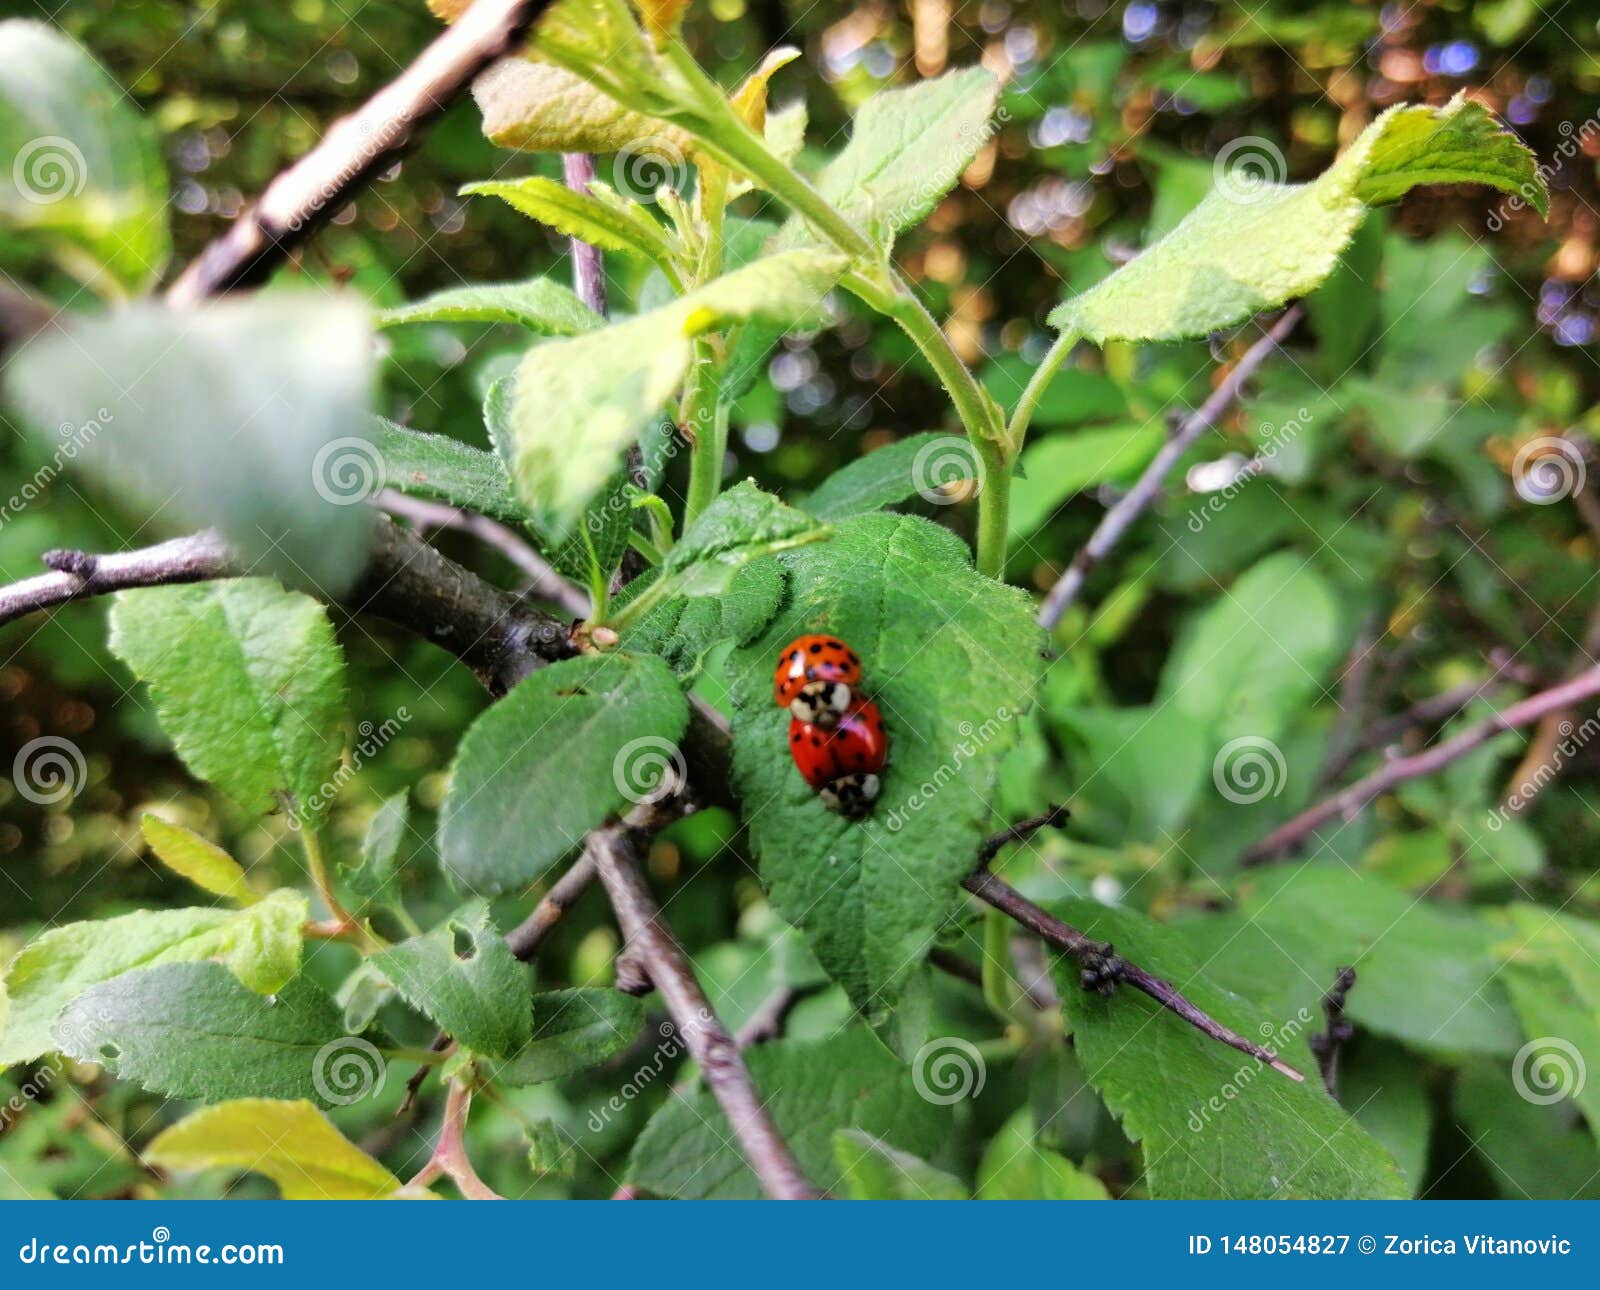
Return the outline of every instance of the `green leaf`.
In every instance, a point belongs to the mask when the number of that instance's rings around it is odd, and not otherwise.
[[[1129,838],[1156,843],[1181,830],[1205,784],[1211,758],[1206,732],[1190,717],[1170,704],[1131,708],[1084,707],[1059,712],[1060,721],[1083,741],[1085,752],[1082,764],[1093,769],[1080,789],[1089,801],[1124,822]]]
[[[1452,1104],[1464,1132],[1506,1199],[1600,1200],[1600,1156],[1591,1137],[1562,1106],[1528,1102],[1502,1068],[1480,1061],[1468,1064],[1458,1074],[1452,1090]]]
[[[111,614],[110,647],[151,690],[162,725],[192,774],[216,785],[250,811],[269,812],[287,802],[300,822],[315,828],[330,806],[343,744],[345,681],[343,658],[323,605],[265,579],[237,579],[190,585],[145,588],[118,593]]]
[[[926,454],[950,444],[955,437],[943,432],[927,432],[907,437],[857,458],[832,474],[806,499],[805,509],[820,519],[836,521],[882,509],[946,481],[931,477]]]
[[[258,898],[248,885],[242,867],[225,851],[193,831],[147,812],[141,818],[141,832],[147,846],[167,867],[206,891],[223,897],[242,907],[255,903]]]
[[[1274,741],[1322,690],[1322,682],[1344,652],[1347,637],[1336,593],[1299,551],[1281,551],[1262,560],[1238,578],[1228,593],[1191,619],[1163,669],[1157,703],[1169,702],[1199,724],[1217,744],[1237,738]]]
[[[473,892],[491,894],[530,884],[579,846],[584,835],[612,815],[661,791],[663,767],[682,759],[675,746],[687,723],[688,707],[673,673],[657,658],[620,653],[585,656],[550,665],[526,678],[475,722],[462,739],[440,821],[442,861],[455,882]]]
[[[505,1061],[493,1066],[493,1079],[514,1086],[537,1084],[559,1079],[603,1062],[625,1050],[637,1039],[645,1021],[642,1001],[613,989],[577,988],[539,993],[533,997],[531,1039]],[[662,1042],[672,1039],[672,1022],[662,1023]]]
[[[1527,1040],[1514,1059],[1513,1076],[1524,1099],[1541,1105],[1569,1099],[1577,1106],[1600,1143],[1600,1070],[1600,925],[1535,905],[1520,902],[1505,909],[1506,938],[1495,946],[1496,955],[1504,964],[1504,980]]]
[[[852,1027],[823,1040],[780,1040],[756,1046],[745,1053],[745,1061],[764,1103],[809,1180],[827,1190],[837,1189],[844,1175],[833,1154],[833,1136],[839,1130],[858,1129],[898,1150],[926,1159],[935,1156],[947,1141],[951,1129],[949,1108],[932,1104],[918,1094],[910,1071],[862,1027]],[[728,1129],[726,1117],[708,1092],[699,1089],[662,1105],[636,1140],[626,1171],[626,1181],[661,1196],[682,1199],[756,1198],[762,1193]]]
[[[177,1172],[220,1167],[263,1174],[276,1183],[284,1200],[354,1200],[382,1198],[402,1189],[401,1181],[351,1142],[310,1102],[246,1098],[202,1108],[158,1134],[141,1154],[145,1165]]]
[[[1408,1192],[1388,1153],[1323,1092],[1314,1075],[1301,1084],[1205,1036],[1140,993],[1124,987],[1109,999],[1080,989],[1076,962],[1058,959],[1056,975],[1079,1063],[1131,1140],[1141,1145],[1149,1194],[1156,1199],[1403,1198]],[[1177,934],[1133,912],[1075,900],[1061,912],[1070,923],[1177,986],[1194,1004],[1237,1032],[1255,1038],[1316,1024],[1315,1013],[1301,1018],[1276,1017],[1212,984],[1205,969],[1183,949]]]
[[[435,929],[372,955],[370,961],[392,982],[401,995],[465,1047],[491,1056],[502,1057],[517,1052],[530,1037],[529,986],[526,969],[518,962],[491,921],[486,901],[474,901],[463,907]]]
[[[137,505],[142,516],[159,510],[165,523],[218,529],[240,553],[246,566],[337,595],[348,587],[367,559],[374,512],[364,503],[380,483],[379,458],[366,429],[375,366],[366,310],[353,301],[330,294],[283,291],[213,302],[184,311],[148,301],[103,315],[81,317],[37,335],[9,360],[6,370],[7,391],[45,444],[76,449],[70,456],[121,502]]]
[[[0,23],[0,156],[9,159],[0,170],[0,229],[11,228],[42,242],[64,269],[107,295],[136,294],[154,282],[170,254],[167,181],[157,131],[140,116],[120,87],[75,41],[44,23],[17,19]],[[97,280],[102,271],[112,280],[109,291]]]
[[[577,193],[557,180],[535,176],[512,181],[484,181],[464,186],[462,195],[498,196],[519,212],[557,231],[609,251],[640,256],[670,270],[675,263],[675,249],[667,230],[638,208],[628,211],[587,193]]]
[[[974,573],[964,545],[948,531],[915,517],[876,514],[843,521],[831,541],[781,554],[791,587],[787,605],[759,639],[735,652],[729,666],[734,704],[734,776],[764,880],[781,915],[803,930],[817,957],[860,1007],[886,1011],[952,905],[990,823],[989,806],[997,764],[1015,739],[1017,718],[1030,701],[1042,667],[1042,640],[1025,595]],[[772,668],[784,645],[803,632],[839,634],[862,656],[870,696],[881,707],[890,742],[890,760],[876,807],[868,818],[854,823],[829,812],[792,766],[786,738],[788,713],[771,702]]]
[[[1032,1111],[1025,1108],[1012,1116],[991,1139],[977,1172],[977,1199],[984,1200],[1103,1200],[1110,1198],[1104,1184],[1096,1177],[1079,1169],[1063,1156],[1039,1144]]]
[[[717,596],[681,597],[665,601],[623,631],[622,644],[632,651],[658,654],[681,674],[697,672],[708,650],[721,643],[747,644],[772,620],[782,600],[785,586],[784,570],[776,559],[758,559],[740,568],[731,579],[728,589]]]
[[[1429,1140],[1433,1110],[1428,1067],[1399,1045],[1368,1038],[1341,1054],[1338,1085],[1341,1104],[1391,1153],[1415,1196],[1426,1178]]]
[[[54,1031],[62,1051],[76,1060],[99,1062],[115,1075],[165,1095],[215,1101],[238,1097],[309,1098],[324,1106],[341,1103],[329,1095],[330,1059],[337,1041],[346,1040],[340,1011],[328,996],[302,975],[268,998],[251,992],[216,963],[168,963],[131,972],[86,990],[64,1011]],[[375,1072],[381,1072],[382,1056],[367,1044]]]
[[[401,904],[399,876],[400,853],[409,829],[409,805],[407,793],[402,791],[385,799],[369,823],[362,842],[360,863],[343,869],[344,886],[356,896],[353,912],[363,912],[382,906],[397,907]]]
[[[869,99],[856,114],[850,142],[814,181],[818,190],[844,217],[885,248],[892,245],[895,234],[922,221],[949,190],[993,133],[990,121],[1000,88],[995,76],[983,68],[973,66],[904,88],[883,91]],[[811,239],[809,233],[797,216],[784,229],[778,244],[789,247]]]
[[[442,500],[507,522],[521,522],[528,512],[513,491],[507,470],[496,455],[446,436],[411,430],[375,416],[375,442],[383,458],[386,483],[404,493]]]
[[[1028,537],[1043,525],[1066,500],[1089,488],[1103,483],[1130,480],[1148,463],[1166,440],[1166,432],[1157,419],[1145,423],[1086,429],[1037,439],[1024,450],[1021,458],[1022,476],[1013,481],[1008,530],[1012,542]]]
[[[281,889],[243,910],[200,908],[136,912],[110,919],[71,923],[42,934],[19,951],[7,967],[3,988],[11,1003],[0,1038],[0,1067],[30,1061],[52,1050],[54,1025],[70,1003],[88,989],[132,971],[157,964],[217,959],[250,989],[265,995],[280,989],[299,973],[302,927],[308,915],[307,902],[299,893]]]
[[[587,306],[568,288],[546,277],[519,283],[472,285],[446,289],[414,302],[378,312],[374,321],[379,328],[412,323],[451,323],[464,322],[517,324],[541,335],[574,336],[602,327],[605,321]]]
[[[1061,304],[1050,316],[1051,325],[1101,343],[1110,340],[1174,340],[1207,335],[1308,293],[1328,278],[1370,206],[1392,202],[1421,184],[1474,183],[1525,195],[1542,215],[1548,206],[1545,185],[1530,151],[1482,106],[1459,95],[1442,108],[1404,104],[1385,111],[1318,179],[1306,184],[1277,184],[1237,170],[1221,178],[1216,188],[1165,238],[1087,291]]]
[[[511,418],[514,440],[512,473],[519,494],[533,508],[542,529],[554,538],[564,537],[618,466],[621,455],[682,382],[690,363],[692,338],[740,322],[763,322],[788,327],[810,320],[844,268],[843,257],[816,251],[795,251],[758,260],[656,310],[589,335],[535,346],[517,368]]]
[[[832,1139],[835,1159],[847,1196],[855,1200],[970,1200],[969,1190],[959,1179],[928,1164],[916,1156],[897,1150],[872,1134],[853,1129],[835,1131]]]
[[[574,152],[611,153],[623,150],[653,151],[677,157],[680,166],[688,150],[689,138],[680,128],[622,105],[616,99],[564,67],[513,57],[499,60],[473,82],[473,94],[483,118],[483,134],[498,146],[528,152]]]

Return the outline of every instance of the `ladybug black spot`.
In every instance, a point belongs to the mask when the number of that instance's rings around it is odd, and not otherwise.
[[[849,663],[854,667],[860,666],[860,657],[853,651],[848,651],[847,656]]]
[[[819,643],[812,643],[809,648],[812,654],[821,654],[823,646]]]

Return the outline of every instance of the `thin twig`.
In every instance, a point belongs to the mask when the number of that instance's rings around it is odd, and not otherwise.
[[[1251,848],[1245,858],[1246,865],[1254,865],[1287,855],[1324,824],[1336,819],[1351,820],[1371,801],[1410,780],[1435,773],[1502,732],[1536,722],[1546,714],[1600,694],[1600,667],[1594,667],[1565,683],[1529,697],[1487,717],[1448,740],[1417,753],[1390,761],[1370,774],[1284,823]]]
[[[996,833],[987,838],[978,851],[976,861],[978,867],[987,867],[1006,845],[1026,840],[1043,828],[1058,828],[1070,818],[1070,811],[1063,805],[1055,804],[1039,815],[1022,821]]]
[[[1169,473],[1192,444],[1217,422],[1239,395],[1243,387],[1301,319],[1304,309],[1296,304],[1285,311],[1243,357],[1197,410],[1185,418],[1156,454],[1132,488],[1102,518],[1091,537],[1048,593],[1036,619],[1046,630],[1052,629],[1081,592],[1089,573],[1102,562],[1136,520],[1157,498]]]
[[[789,1014],[804,995],[804,991],[794,986],[780,985],[767,996],[735,1034],[735,1042],[742,1049],[781,1037]]]
[[[716,1015],[639,874],[635,859],[636,842],[623,825],[599,829],[589,834],[585,847],[607,892],[626,940],[636,949],[714,1097],[721,1106],[746,1157],[766,1192],[777,1199],[800,1199],[818,1196],[776,1127],[746,1069],[738,1045]]]
[[[525,540],[507,525],[468,509],[428,499],[414,498],[392,489],[382,489],[374,500],[385,511],[410,521],[420,529],[450,529],[466,533],[496,550],[528,577],[528,589],[534,596],[557,606],[575,618],[586,618],[591,610],[588,596],[559,573]]]
[[[277,175],[251,207],[197,257],[166,293],[169,304],[192,305],[211,295],[262,282],[277,264],[335,214],[362,188],[401,156],[490,63],[511,51],[551,0],[475,0],[455,24],[432,41],[400,75],[351,114],[335,122],[311,152]]]
[[[607,315],[607,298],[603,254],[599,248],[575,236],[568,240],[573,259],[574,288],[581,301],[593,311],[603,317]],[[587,194],[589,185],[596,175],[594,159],[589,153],[569,153],[563,155],[563,175],[566,186],[577,193]]]
[[[1356,968],[1344,965],[1338,969],[1334,984],[1323,998],[1321,1005],[1325,1020],[1325,1030],[1309,1036],[1308,1044],[1317,1060],[1323,1084],[1330,1096],[1337,1097],[1339,1061],[1342,1047],[1354,1034],[1354,1024],[1345,1018],[1344,1011],[1349,992],[1357,982]]]
[[[504,1198],[490,1188],[478,1175],[466,1151],[464,1138],[466,1122],[471,1102],[471,1091],[459,1078],[450,1083],[438,1141],[432,1156],[411,1182],[411,1186],[426,1186],[440,1176],[448,1177],[466,1199],[499,1200]]]
[[[237,557],[217,532],[203,531],[148,547],[124,552],[95,555],[80,551],[47,551],[40,558],[52,571],[0,588],[0,626],[37,611],[126,588],[189,583],[240,573]]]

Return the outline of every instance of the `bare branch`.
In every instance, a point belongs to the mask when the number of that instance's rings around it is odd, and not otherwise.
[[[724,1111],[746,1157],[766,1192],[777,1199],[804,1199],[818,1196],[778,1131],[746,1069],[738,1045],[716,1015],[637,870],[633,835],[620,825],[597,830],[588,836],[585,853],[592,859],[628,943],[636,950],[713,1094]]]
[[[0,627],[30,613],[126,588],[186,583],[236,575],[241,571],[234,553],[216,532],[204,531],[148,547],[123,552],[95,555],[80,551],[46,551],[41,557],[49,572],[0,588]]]
[[[1371,801],[1408,781],[1437,772],[1501,732],[1536,722],[1547,714],[1600,694],[1600,667],[1595,667],[1564,683],[1520,701],[1483,719],[1450,739],[1415,754],[1390,761],[1377,770],[1279,826],[1248,851],[1244,863],[1254,865],[1287,855],[1319,828],[1336,819],[1351,820]]]
[[[362,188],[405,152],[490,63],[510,52],[551,0],[476,0],[452,27],[442,33],[396,78],[351,114],[335,122],[315,148],[272,180],[259,199],[195,259],[166,293],[171,305],[192,305],[209,296],[262,282],[279,262],[333,216]]]
[[[1303,317],[1303,307],[1295,305],[1284,311],[1264,336],[1253,345],[1201,406],[1186,418],[1156,454],[1132,488],[1102,518],[1091,537],[1048,593],[1036,619],[1046,630],[1052,629],[1080,594],[1089,573],[1103,561],[1137,519],[1157,498],[1169,473],[1192,444],[1218,421],[1240,394],[1243,387]]]
[[[576,293],[585,305],[603,317],[607,314],[607,298],[603,254],[600,249],[576,237],[571,237],[569,243],[573,258],[574,286]],[[567,187],[580,194],[588,194],[588,184],[594,180],[596,173],[594,159],[589,153],[563,154],[563,177]]]

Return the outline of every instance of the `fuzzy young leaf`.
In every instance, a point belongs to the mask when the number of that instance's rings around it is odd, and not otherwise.
[[[835,521],[875,511],[904,500],[939,483],[926,475],[930,456],[955,441],[953,436],[942,432],[925,432],[902,439],[859,457],[833,473],[806,499],[805,509],[823,520]]]
[[[95,288],[102,272],[113,281],[107,295],[140,293],[158,276],[170,253],[167,180],[157,131],[140,116],[120,87],[74,40],[45,23],[17,19],[0,23],[0,156],[10,160],[0,170],[0,227],[42,242],[62,267]]]
[[[886,247],[892,244],[895,234],[923,220],[954,184],[992,133],[990,123],[1000,86],[991,72],[974,66],[911,86],[883,91],[868,100],[856,116],[849,144],[816,178],[816,189],[855,226]],[[779,244],[791,247],[811,239],[805,225],[795,216],[785,228]]]
[[[65,1010],[55,1026],[55,1039],[64,1053],[78,1060],[98,1062],[122,1078],[170,1096],[216,1101],[238,1097],[308,1098],[329,1106],[328,1091],[342,1097],[341,1089],[329,1085],[330,1044],[346,1038],[339,1008],[317,987],[301,976],[267,999],[244,988],[225,968],[213,963],[170,963],[131,972],[85,991]],[[375,1074],[381,1072],[381,1059],[374,1050]]]
[[[254,992],[267,995],[281,988],[299,972],[302,931],[308,912],[305,897],[283,889],[242,910],[199,908],[136,912],[109,919],[72,923],[44,933],[19,951],[7,968],[3,984],[10,1006],[0,1037],[0,1067],[30,1061],[52,1050],[54,1025],[71,1002],[90,988],[140,968],[171,962],[219,960]]]
[[[315,827],[331,805],[332,785],[343,747],[345,677],[343,659],[323,605],[265,579],[241,579],[121,592],[111,612],[111,649],[151,688],[162,724],[191,773],[220,787],[247,809],[268,813],[287,802],[301,822]]]
[[[1123,988],[1108,998],[1081,990],[1077,963],[1060,958],[1055,973],[1080,1064],[1130,1139],[1142,1146],[1146,1181],[1152,1197],[1160,1199],[1405,1198],[1407,1190],[1389,1154],[1311,1079],[1298,1083],[1201,1034],[1135,990]],[[1129,910],[1076,900],[1060,912],[1069,922],[1174,984],[1216,1020],[1249,1037],[1270,1036],[1292,1024],[1304,1031],[1306,1021],[1273,1015],[1213,985],[1175,933]]]
[[[1110,340],[1174,340],[1207,335],[1310,292],[1330,276],[1370,206],[1396,201],[1414,186],[1442,183],[1472,183],[1526,195],[1542,214],[1546,208],[1545,186],[1532,153],[1482,107],[1460,95],[1442,108],[1404,104],[1385,111],[1320,177],[1306,184],[1279,184],[1240,174],[1228,176],[1165,238],[1086,292],[1063,303],[1049,317],[1053,326],[1100,343]]]
[[[743,566],[733,576],[726,591],[718,595],[690,598],[682,596],[665,601],[623,631],[623,646],[636,651],[656,654],[667,660],[679,674],[696,673],[706,652],[723,641],[739,645],[748,643],[770,622],[782,601],[785,584],[784,570],[776,559],[760,559]]]
[[[141,832],[147,846],[170,869],[207,891],[244,907],[259,899],[248,885],[243,869],[229,854],[195,832],[146,812],[141,821]]]
[[[887,1009],[953,905],[987,829],[994,776],[1042,671],[1042,642],[1025,595],[975,573],[964,545],[947,531],[917,517],[875,514],[844,521],[830,541],[781,554],[791,589],[786,607],[755,642],[735,652],[730,664],[734,711],[734,775],[762,872],[778,911],[801,929],[824,966],[861,1008]],[[858,823],[830,813],[794,769],[787,747],[788,713],[771,703],[772,668],[784,645],[798,634],[823,631],[839,635],[859,653],[889,735],[890,761],[874,813]]]
[[[141,1155],[147,1165],[173,1171],[218,1168],[261,1173],[276,1183],[284,1200],[350,1200],[379,1199],[401,1190],[401,1181],[350,1141],[310,1102],[246,1098],[202,1108],[156,1135]]]
[[[510,56],[493,65],[475,80],[472,92],[483,117],[483,133],[498,146],[526,152],[589,152],[603,154],[638,148],[683,158],[688,153],[689,137],[677,126],[626,107],[597,87],[561,66]]]
[[[825,1189],[836,1189],[844,1175],[833,1154],[834,1133],[857,1128],[888,1146],[923,1159],[935,1157],[948,1140],[951,1124],[949,1108],[928,1103],[917,1091],[910,1071],[863,1027],[852,1027],[824,1040],[780,1040],[750,1048],[744,1058],[763,1101],[808,1178]],[[708,1092],[699,1090],[661,1106],[636,1141],[626,1170],[627,1181],[663,1197],[683,1199],[756,1198],[762,1193],[728,1131],[724,1115]]]
[[[471,285],[446,289],[410,303],[378,312],[374,321],[379,328],[414,323],[502,323],[519,325],[541,335],[573,336],[602,327],[605,321],[581,302],[570,289],[550,279],[540,278],[518,283]]]
[[[440,823],[442,862],[457,884],[475,893],[494,894],[531,883],[580,844],[584,834],[621,809],[660,789],[655,774],[677,757],[676,744],[687,723],[688,706],[673,674],[659,659],[614,652],[571,659],[538,670],[480,717],[462,739]]]
[[[493,1079],[513,1086],[530,1085],[559,1079],[605,1061],[626,1049],[638,1036],[645,1020],[641,1000],[613,989],[577,988],[539,993],[533,997],[531,1039],[505,1061],[493,1066]],[[671,1023],[664,1023],[662,1040],[671,1038]]]
[[[516,522],[526,517],[526,509],[514,493],[507,470],[496,455],[446,436],[407,429],[380,417],[374,419],[376,426],[375,441],[383,458],[386,481],[391,487],[409,494],[441,500],[505,521]]]
[[[526,970],[519,964],[491,922],[486,902],[476,900],[459,910],[436,929],[374,954],[370,960],[395,986],[402,996],[467,1048],[492,1056],[507,1056],[523,1048],[530,1035],[529,986]]]
[[[667,230],[637,208],[627,212],[588,194],[576,192],[555,180],[537,176],[509,181],[486,181],[467,185],[461,190],[464,195],[498,196],[520,213],[557,231],[609,251],[640,256],[670,269],[674,261],[674,247]]]
[[[584,509],[617,468],[623,452],[680,385],[689,367],[692,338],[736,323],[761,322],[790,328],[814,320],[821,302],[846,267],[842,256],[804,250],[768,257],[718,279],[661,308],[586,336],[534,346],[517,368],[511,413],[513,474],[518,493],[534,508],[542,530],[559,539],[571,531]]]
[[[856,1129],[845,1129],[833,1134],[834,1156],[848,1197],[855,1200],[970,1200],[970,1192],[959,1179],[908,1153],[897,1150],[873,1135]]]

